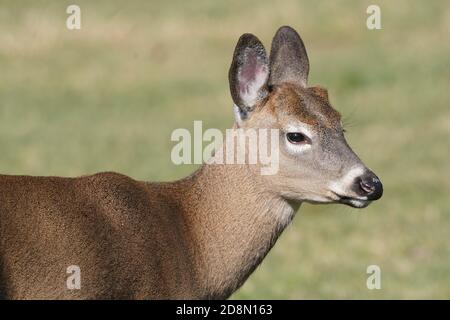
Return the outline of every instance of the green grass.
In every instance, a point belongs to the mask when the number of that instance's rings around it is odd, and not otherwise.
[[[82,9],[82,30],[70,31],[65,28],[66,8],[73,1],[0,1],[0,2],[0,172],[11,174],[53,175],[74,176],[108,170],[118,171],[139,179],[168,180],[179,178],[193,171],[194,166],[174,166],[170,160],[171,143],[170,134],[176,127],[192,128],[193,120],[204,120],[204,128],[213,127],[224,129],[232,124],[231,99],[228,91],[227,72],[235,43],[243,32],[254,32],[269,48],[271,38],[278,27],[287,24],[299,30],[307,46],[311,62],[310,83],[327,86],[333,104],[344,116],[349,124],[347,137],[356,152],[381,178],[385,187],[384,199],[361,211],[341,206],[303,206],[294,221],[259,268],[233,298],[369,298],[450,298],[450,147],[449,143],[450,127],[450,41],[450,6],[447,1],[377,1],[382,11],[382,30],[369,31],[365,26],[366,7],[374,1],[286,1],[276,5],[270,1],[132,1],[75,1]],[[382,289],[370,291],[366,287],[366,267],[372,264],[380,265],[382,272]]]

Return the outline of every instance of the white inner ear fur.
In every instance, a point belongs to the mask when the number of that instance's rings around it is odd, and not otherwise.
[[[365,168],[361,166],[357,166],[352,168],[345,174],[345,176],[337,181],[334,181],[329,184],[329,189],[335,193],[339,195],[344,196],[348,194],[349,193],[348,191],[351,187],[353,183],[355,178],[362,175],[365,171]]]
[[[251,80],[245,79],[241,74],[242,69],[238,75],[239,89],[240,87],[239,93],[242,100],[247,107],[252,107],[262,98],[260,90],[266,84],[269,74],[268,67],[264,65],[259,65],[255,67],[255,73]]]
[[[284,130],[286,134],[289,133],[293,133],[296,132],[301,133],[307,137],[312,141],[313,139],[313,135],[312,131],[308,128],[308,125],[302,123],[298,123],[296,124],[291,124],[287,126]],[[287,139],[286,135],[285,135],[284,139],[286,140],[286,145],[288,150],[292,153],[301,153],[307,150],[311,149],[311,144],[307,143],[301,144],[296,144],[290,143]]]
[[[243,114],[240,108],[235,104],[233,104],[233,114],[234,112],[235,121],[238,127],[241,127],[242,122],[246,119],[244,119],[242,118]]]

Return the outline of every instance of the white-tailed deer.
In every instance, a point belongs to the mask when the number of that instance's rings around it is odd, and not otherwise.
[[[233,128],[266,128],[279,130],[279,171],[273,175],[260,175],[257,164],[205,164],[192,175],[179,181],[163,183],[140,182],[116,173],[104,173],[76,178],[15,176],[0,175],[0,299],[153,299],[179,298],[210,299],[226,298],[238,289],[271,249],[280,234],[291,220],[302,202],[323,203],[341,203],[361,208],[382,196],[382,183],[360,160],[346,143],[338,111],[331,108],[325,88],[307,86],[309,64],[304,45],[298,34],[289,27],[282,27],[275,33],[269,59],[262,44],[254,35],[244,33],[238,41],[229,73],[230,86],[236,120]],[[72,290],[66,286],[67,268],[72,265],[80,266],[81,274],[81,289]]]

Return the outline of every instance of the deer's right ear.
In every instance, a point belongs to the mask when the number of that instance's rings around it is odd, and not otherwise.
[[[239,108],[240,118],[246,118],[248,113],[252,111],[257,103],[266,97],[268,93],[267,83],[269,74],[269,64],[267,55],[264,47],[257,37],[251,34],[243,34],[240,38],[235,49],[232,63],[229,72],[229,81],[231,94],[235,105]]]

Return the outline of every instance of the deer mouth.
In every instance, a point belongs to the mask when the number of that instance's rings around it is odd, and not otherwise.
[[[370,200],[363,199],[359,198],[344,196],[337,195],[339,198],[338,202],[352,207],[355,208],[364,208],[368,206],[371,202]]]
[[[334,202],[347,205],[352,207],[355,208],[364,208],[368,206],[372,201],[362,197],[358,197],[348,196],[341,195],[335,192],[331,192],[333,193]]]

